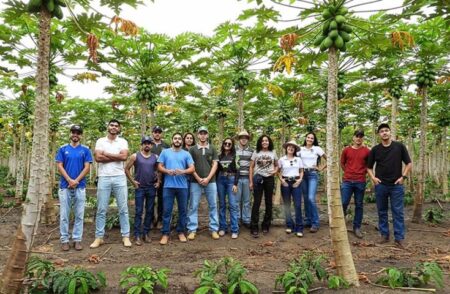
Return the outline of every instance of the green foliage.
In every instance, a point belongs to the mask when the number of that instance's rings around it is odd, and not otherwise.
[[[339,276],[333,276],[335,275],[328,277],[328,288],[331,289],[336,289],[349,288],[350,285],[349,284],[345,279]]]
[[[194,294],[221,293],[238,294],[255,294],[259,292],[254,284],[244,278],[247,272],[247,271],[242,265],[242,264],[230,257],[225,257],[215,263],[207,260],[204,261],[203,268],[196,271],[195,276],[200,278],[200,286],[195,290]]]
[[[125,271],[121,273],[121,278],[119,282],[121,288],[127,290],[127,294],[154,293],[154,286],[159,285],[165,289],[169,288],[168,287],[168,279],[167,275],[170,271],[164,268],[157,271],[148,266],[131,266],[133,267],[128,267]]]
[[[365,195],[364,199],[365,203],[376,203],[376,198],[375,193],[369,193]]]
[[[328,274],[322,264],[325,260],[325,256],[321,255],[316,256],[313,252],[309,251],[298,258],[291,262],[287,271],[276,278],[275,289],[280,284],[286,293],[308,293],[308,290],[314,282],[315,278],[320,281],[327,278]]]
[[[438,224],[442,222],[444,218],[444,212],[441,208],[435,207],[434,207],[426,210],[424,215],[423,218],[426,222],[434,224]]]
[[[409,192],[405,192],[404,197],[404,204],[405,206],[412,205],[414,202],[414,198],[412,194],[412,192],[408,191]]]
[[[29,292],[34,294],[41,293],[46,293],[51,290],[50,282],[50,278],[49,280],[50,275],[55,269],[53,265],[50,261],[43,259],[37,256],[31,256],[27,264],[26,273],[26,278],[32,281],[28,288]]]
[[[444,286],[443,281],[443,272],[437,263],[433,262],[426,262],[424,263],[420,263],[414,268],[403,268],[401,269],[393,267],[387,268],[385,271],[386,274],[378,279],[376,283],[394,288],[401,287],[421,287],[426,285],[432,280],[438,288],[442,288]]]

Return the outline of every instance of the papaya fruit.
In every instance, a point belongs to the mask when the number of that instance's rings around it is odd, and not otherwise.
[[[56,5],[54,10],[53,12],[53,16],[54,16],[60,20],[63,18],[63,12],[61,8],[61,6],[57,5]]]
[[[341,15],[337,15],[335,18],[335,20],[337,23],[338,24],[343,24],[346,20],[346,18],[345,17]]]
[[[339,31],[339,34],[345,42],[351,41],[349,40],[351,39],[349,34],[347,32],[343,31]]]
[[[47,0],[47,4],[46,5],[47,9],[51,14],[54,11],[55,7],[55,5],[54,0]]]
[[[334,20],[332,20],[329,25],[329,30],[336,30],[338,27],[338,25],[336,21]]]
[[[326,36],[328,34],[330,23],[331,21],[329,20],[325,22],[324,23],[322,27],[322,33]]]
[[[346,49],[346,45],[345,41],[343,45],[339,50],[342,52],[346,52],[347,48]]]
[[[336,7],[332,5],[331,4],[328,8],[329,11],[333,16],[336,12]]]
[[[328,49],[325,45],[325,39],[320,45],[320,51],[323,52]]]
[[[348,13],[348,9],[345,7],[342,6],[337,10],[336,14],[339,15],[346,15]]]
[[[350,34],[350,32],[351,34],[353,30],[352,30],[351,26],[344,24],[343,24],[341,28],[342,28],[342,30]]]
[[[330,18],[331,16],[331,12],[330,14],[329,8],[328,10],[327,8],[323,10],[322,16],[324,20],[326,20]]]
[[[320,35],[315,39],[314,44],[314,46],[320,46],[320,45],[322,42],[326,37],[327,36]]]
[[[328,37],[329,37],[334,40],[339,36],[339,34],[337,30],[333,30],[329,32]]]
[[[39,12],[41,9],[42,4],[42,0],[30,0],[27,6],[27,8],[28,12],[33,13]]]
[[[55,4],[61,6],[62,7],[66,7],[67,6],[65,2],[62,0],[54,0]]]
[[[327,49],[331,47],[333,43],[333,41],[330,37],[326,37],[323,42],[324,45]]]
[[[344,41],[342,37],[340,36],[339,36],[334,40],[334,44],[337,49],[341,49],[343,47],[344,43]]]

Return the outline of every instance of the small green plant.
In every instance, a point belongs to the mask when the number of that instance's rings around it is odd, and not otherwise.
[[[110,214],[106,219],[105,223],[105,227],[108,231],[109,230],[115,227],[119,227],[120,226],[120,222],[119,215],[118,213],[110,213]]]
[[[316,256],[313,252],[308,252],[291,262],[287,271],[276,278],[275,285],[275,289],[280,284],[286,293],[299,293],[306,294],[316,278],[320,281],[327,278],[328,274],[322,264],[326,260],[323,255]]]
[[[15,187],[11,187],[11,188],[6,189],[6,196],[9,197],[14,197],[16,192],[15,189]]]
[[[26,275],[26,280],[30,282],[29,286],[28,291],[33,294],[48,293],[51,288],[49,276],[55,269],[53,265],[50,261],[42,259],[37,256],[31,256],[27,264]]]
[[[256,286],[245,278],[247,271],[242,265],[242,264],[230,257],[225,257],[217,262],[213,262],[206,260],[204,261],[203,268],[196,271],[195,273],[196,277],[200,277],[200,286],[195,290],[194,294],[206,294],[210,293],[219,294],[223,293],[236,294],[257,294],[259,292]]]
[[[442,209],[435,207],[434,207],[426,210],[424,215],[423,218],[426,222],[434,224],[438,224],[442,222],[444,218],[444,213]]]
[[[17,203],[13,200],[14,201],[3,202],[0,207],[5,208],[10,208],[15,206],[16,204]]]
[[[121,288],[127,290],[127,294],[154,293],[153,291],[155,286],[159,285],[165,289],[169,288],[168,287],[168,279],[167,275],[170,271],[167,269],[161,269],[157,271],[148,266],[131,266],[133,267],[128,267],[125,271],[121,273],[121,278],[119,283]]]
[[[339,276],[333,276],[335,275],[328,277],[328,288],[331,289],[336,289],[347,288],[350,286],[348,282],[343,278]]]
[[[413,196],[411,192],[406,192],[404,195],[404,205],[407,206],[408,206],[413,204],[414,200]]]
[[[375,283],[380,284],[393,288],[402,287],[421,287],[427,285],[432,279],[438,288],[443,288],[443,274],[442,270],[437,263],[433,262],[426,262],[424,263],[420,263],[414,268],[405,268],[399,269],[394,267],[388,268],[385,271],[386,275],[379,278]]]
[[[369,193],[367,194],[366,194],[365,198],[364,196],[365,203],[376,203],[376,200],[375,193]]]
[[[84,269],[80,268],[68,268],[66,269],[58,270],[50,273],[50,277],[52,281],[52,286],[51,290],[56,294],[87,294],[94,290],[97,290],[101,288],[106,287],[106,280],[105,275],[101,272],[94,274]]]

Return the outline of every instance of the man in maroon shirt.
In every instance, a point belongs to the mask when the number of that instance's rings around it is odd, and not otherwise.
[[[364,132],[361,130],[355,130],[353,138],[353,144],[347,147],[342,151],[341,160],[341,166],[344,171],[343,181],[341,187],[341,193],[343,209],[345,215],[347,212],[347,208],[350,202],[352,194],[354,194],[355,212],[353,223],[353,232],[358,238],[362,238],[361,226],[363,215],[363,201],[366,184],[367,161],[370,151],[367,147],[363,145],[364,137]]]

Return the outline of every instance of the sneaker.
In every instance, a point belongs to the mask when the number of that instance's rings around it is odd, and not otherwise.
[[[187,240],[184,234],[182,233],[181,232],[178,236],[178,239],[179,237],[180,242],[184,243],[188,241]]]
[[[238,237],[238,233],[232,233],[231,238],[233,239],[237,239]]]
[[[221,237],[219,235],[215,230],[211,235],[212,239],[217,240]]]
[[[192,241],[193,240],[195,239],[196,235],[196,233],[194,232],[190,232],[188,235],[187,239]]]
[[[298,237],[303,237],[303,233],[301,232],[297,232],[294,234]]]
[[[380,244],[384,244],[389,242],[389,237],[387,236],[380,235],[376,243]]]
[[[362,239],[363,237],[363,235],[360,229],[359,228],[355,228],[353,231],[355,236],[358,238]]]
[[[402,249],[406,249],[406,245],[404,240],[395,240],[395,246],[398,248]]]
[[[97,248],[102,245],[104,244],[104,242],[102,238],[96,238],[92,244],[91,243],[90,248]]]
[[[151,243],[152,240],[151,239],[150,234],[145,234],[143,237],[143,241],[146,243]]]
[[[141,238],[137,236],[138,237],[135,237],[134,241],[135,245],[140,246],[143,244]]]
[[[269,231],[269,229],[267,228],[263,228],[262,231],[263,234],[267,234]]]
[[[123,237],[122,240],[124,247],[130,247],[132,246],[132,242],[131,244],[129,237]]]
[[[251,233],[252,237],[257,238],[259,238],[259,233],[256,231],[252,231]]]
[[[64,242],[66,243],[62,243],[61,246],[61,250],[64,251],[69,251],[70,249],[70,247],[69,242]]]
[[[163,235],[160,241],[160,245],[167,245],[167,244],[169,240],[169,236],[167,235]]]
[[[291,234],[292,233],[292,229],[288,228],[284,231],[288,234]]]
[[[162,222],[160,221],[159,220],[156,226],[157,230],[161,230],[163,226]]]
[[[220,230],[218,234],[219,234],[220,238],[221,237],[225,236],[226,232],[224,230]]]
[[[74,245],[75,250],[80,251],[84,248],[83,247],[80,241],[76,241],[75,240]]]
[[[314,233],[318,232],[319,228],[317,227],[312,226],[310,229],[311,234],[312,233]]]

